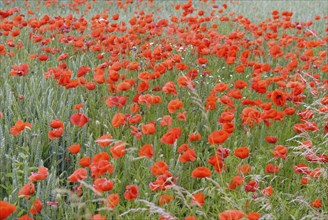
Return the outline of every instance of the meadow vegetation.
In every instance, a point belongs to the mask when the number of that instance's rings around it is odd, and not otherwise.
[[[162,220],[181,219],[189,220],[204,219],[236,220],[241,219],[328,219],[328,61],[327,55],[328,33],[328,3],[324,1],[213,1],[209,0],[177,1],[120,0],[111,1],[3,0],[0,6],[0,219],[158,219]]]

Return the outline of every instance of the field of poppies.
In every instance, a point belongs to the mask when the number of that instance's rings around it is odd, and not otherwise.
[[[0,6],[0,219],[65,219],[108,220],[130,219],[191,220],[210,219],[229,220],[250,219],[328,219],[328,14],[326,1],[214,1],[210,0],[178,1],[134,0],[96,1],[78,0],[71,1],[49,0],[2,0]]]

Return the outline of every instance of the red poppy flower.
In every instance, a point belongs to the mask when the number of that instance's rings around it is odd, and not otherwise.
[[[264,196],[268,196],[268,197],[272,195],[273,193],[273,188],[270,186],[265,188],[261,191]]]
[[[87,170],[83,168],[79,168],[75,170],[73,174],[68,177],[68,180],[71,182],[78,182],[80,180],[87,178]]]
[[[188,216],[183,220],[197,220],[195,216]]]
[[[96,214],[92,216],[92,220],[106,220],[106,216],[104,216],[100,214]]]
[[[244,81],[242,80],[236,80],[234,83],[235,87],[238,89],[243,89],[249,85]]]
[[[255,192],[259,186],[258,182],[257,182],[253,180],[249,181],[248,183],[246,183],[244,187],[246,192]]]
[[[30,218],[28,214],[26,214],[22,216],[17,219],[18,220],[33,220],[33,219],[31,216]]]
[[[317,168],[316,168],[309,173],[309,176],[313,177],[311,178],[316,178],[316,179],[320,178],[321,175],[323,171],[323,169],[319,167]]]
[[[113,181],[109,180],[108,180],[105,178],[98,178],[96,179],[95,180],[93,186],[95,190],[97,190],[99,192],[103,192],[112,190],[114,185]]]
[[[267,164],[265,168],[265,172],[271,174],[277,173],[279,171],[279,167],[272,164]]]
[[[68,54],[66,53],[64,53],[60,55],[57,60],[60,61],[64,60],[68,58]]]
[[[220,213],[219,214],[219,220],[239,220],[243,218],[244,213],[242,211],[238,210],[228,210],[224,211]]]
[[[222,82],[217,84],[216,84],[213,89],[215,92],[222,92],[226,91],[229,87],[230,86]]]
[[[128,185],[127,187],[126,185],[126,190],[124,194],[124,198],[128,200],[132,200],[138,197],[138,187],[133,185]]]
[[[232,122],[232,120],[233,120],[235,116],[233,112],[229,111],[226,111],[222,113],[218,121],[218,123],[225,123]]]
[[[116,106],[121,109],[126,103],[128,99],[127,97],[123,96],[111,96],[107,98],[106,103],[109,108],[110,108],[114,106]]]
[[[126,117],[128,121],[129,124],[136,124],[140,122],[141,122],[142,118],[143,117],[139,114],[135,114],[137,115],[129,116],[127,113]],[[152,128],[151,124],[148,128],[149,128],[149,131],[147,131],[147,127],[144,128],[144,131],[147,132],[151,132],[149,133],[153,132],[151,126]],[[155,128],[155,125],[154,126]]]
[[[151,173],[154,175],[160,175],[166,173],[164,172],[168,170],[168,165],[163,161],[159,161],[155,163],[151,168]]]
[[[50,123],[50,127],[51,127],[54,129],[50,131],[49,130],[48,135],[49,139],[52,140],[56,138],[58,138],[62,136],[63,134],[64,129],[64,125],[62,121],[57,119],[53,120],[51,120]]]
[[[169,171],[164,171],[166,172],[162,175],[158,176],[155,182],[151,182],[149,185],[149,186],[152,191],[161,190],[166,190],[172,187],[172,185],[176,183],[176,179],[173,176]]]
[[[47,178],[48,174],[48,169],[42,166],[41,166],[38,168],[38,172],[36,173],[32,172],[30,177],[28,179],[32,182],[43,180]]]
[[[143,146],[142,146],[139,151],[138,155],[141,157],[146,157],[150,159],[151,159],[154,153],[153,146],[151,144],[147,144]]]
[[[78,69],[77,76],[80,77],[81,77],[87,74],[87,72],[91,70],[91,68],[86,66],[82,66]]]
[[[142,136],[142,132],[138,128],[134,126],[130,126],[131,131],[130,129],[131,134],[132,134],[137,138],[135,139],[140,140]]]
[[[303,176],[301,179],[300,184],[305,185],[309,183],[310,179],[309,177]]]
[[[147,124],[143,124],[141,127],[142,133],[145,134],[154,134],[156,130],[155,123],[153,122],[151,122]]]
[[[163,87],[162,86],[162,91],[166,93],[166,94],[170,94],[177,95],[177,92],[174,82],[170,81],[170,82],[165,83]]]
[[[17,207],[7,202],[3,201],[0,200],[0,219],[3,220],[4,220],[10,216],[17,208]]]
[[[109,156],[106,152],[102,152],[97,155],[94,156],[92,160],[92,162],[89,166],[91,171],[91,175],[93,178],[97,178],[106,173],[110,173],[110,174],[114,172],[114,166],[109,162]],[[106,153],[108,157],[104,157],[101,155],[105,155],[102,153]]]
[[[277,137],[273,136],[269,136],[265,137],[265,140],[269,143],[276,143],[277,141]]]
[[[131,84],[128,82],[122,82],[118,84],[117,89],[120,91],[126,91],[130,89],[131,88]]]
[[[115,208],[118,204],[120,199],[119,200],[119,195],[117,194],[111,194],[107,197],[107,201],[106,199],[105,204],[111,208],[111,209]]]
[[[81,148],[80,144],[75,144],[71,145],[68,149],[69,152],[73,154],[76,154],[80,152],[80,146]]]
[[[227,95],[232,98],[237,99],[241,99],[242,97],[242,92],[241,91],[237,89],[238,90],[230,90]]]
[[[241,176],[234,176],[233,179],[229,184],[229,189],[232,190],[233,190],[237,187],[242,185],[244,181],[244,178]]]
[[[201,178],[210,177],[211,175],[211,170],[205,167],[199,167],[195,168],[192,172],[191,176],[194,178]]]
[[[228,157],[228,155],[229,157],[231,152],[230,149],[225,148],[221,147],[219,147],[216,151],[217,156],[221,157],[219,158],[223,158],[223,159]]]
[[[112,136],[110,134],[106,134],[104,135],[103,135],[100,137],[96,139],[96,141],[101,147],[105,147],[109,145],[110,143],[111,145],[112,140]]]
[[[137,91],[140,93],[147,91],[149,88],[149,83],[146,81],[142,81],[138,84]]]
[[[84,105],[81,103],[77,104],[76,103],[73,107],[73,110],[77,110],[78,111],[82,109]]]
[[[133,62],[129,63],[129,65],[127,67],[128,70],[138,70],[139,66],[137,62]]]
[[[84,157],[80,159],[79,164],[84,167],[85,167],[89,166],[91,162],[90,157]]]
[[[186,111],[182,112],[180,112],[178,113],[176,118],[181,121],[182,121],[186,122],[187,120],[186,115]]]
[[[180,162],[189,162],[194,161],[198,158],[196,158],[196,154],[194,150],[195,149],[189,148],[183,152],[179,159]]]
[[[224,143],[229,137],[231,135],[227,132],[223,130],[219,130],[212,132],[208,137],[208,142],[212,145],[220,144]]]
[[[287,148],[281,145],[277,145],[275,148],[274,153],[273,151],[273,156],[277,158],[281,158],[285,160],[286,158],[287,152]]]
[[[48,60],[48,55],[46,54],[42,54],[38,57],[39,61],[44,61]]]
[[[163,143],[167,144],[171,144],[171,145],[175,143],[175,142],[181,135],[181,128],[173,128],[171,129],[161,137],[160,141]]]
[[[299,164],[293,167],[295,173],[298,174],[309,174],[311,171],[309,167],[302,163]]]
[[[39,214],[41,211],[43,207],[42,202],[41,203],[40,199],[36,199],[33,204],[33,205],[30,210],[30,213],[33,215]]]
[[[200,133],[196,132],[195,133],[191,133],[188,138],[189,141],[191,142],[199,140],[201,140],[202,137],[201,137]]]
[[[80,113],[77,113],[73,114],[70,118],[71,123],[76,126],[80,128],[84,126],[89,120],[84,114]]]
[[[284,93],[281,91],[277,89],[273,91],[271,95],[271,99],[273,103],[277,106],[281,106],[285,105],[287,99],[285,93]]]
[[[188,69],[188,65],[184,63],[179,63],[175,64],[175,67],[179,70],[184,71],[182,70],[187,70]]]
[[[165,194],[163,195],[161,195],[159,201],[159,205],[161,206],[165,204],[167,204],[173,200],[174,198],[174,196],[169,195]]]
[[[214,110],[216,108],[217,104],[218,97],[216,97],[216,96],[212,94],[206,98],[206,104],[205,109],[208,110]]]
[[[209,61],[208,60],[207,58],[198,58],[197,61],[197,63],[201,64],[199,65],[205,64]]]
[[[183,108],[183,103],[178,99],[173,99],[175,100],[171,100],[168,104],[168,110],[171,114],[172,113],[181,108]]]
[[[319,199],[315,199],[311,204],[312,207],[317,208],[321,208],[322,206],[321,200]]]
[[[248,164],[242,164],[244,165],[240,165],[238,168],[238,173],[241,174],[246,175],[251,172],[252,167]]]
[[[247,107],[242,110],[241,118],[242,120],[242,124],[250,126],[257,124],[262,121],[261,114],[262,113],[255,109],[250,107]]]
[[[63,128],[57,128],[59,129],[54,129],[48,132],[48,137],[51,141],[52,140],[56,138],[60,138],[63,134]]]
[[[200,193],[193,194],[192,196],[192,200],[191,205],[195,205],[202,206],[205,204],[205,196],[204,194],[200,192]]]
[[[112,121],[112,125],[115,129],[116,128],[122,125],[123,123],[124,125],[125,119],[125,115],[121,113],[116,113],[113,118]]]
[[[26,198],[24,199],[29,199],[30,196],[34,194],[35,190],[35,187],[33,183],[30,183],[26,184],[19,190],[18,194],[19,196],[23,196]]]
[[[248,157],[249,155],[249,151],[248,147],[239,147],[241,148],[237,148],[234,152],[234,155],[239,158],[242,159],[244,159]]]
[[[245,65],[242,64],[237,66],[234,68],[235,71],[239,73],[243,73],[245,69]]]
[[[10,132],[15,136],[16,136],[22,131],[26,128],[32,128],[32,125],[29,123],[21,121],[23,120],[18,120],[12,128],[10,128]]]
[[[260,217],[261,216],[260,213],[256,212],[251,212],[246,215],[246,216],[248,219],[249,220],[258,220]]]
[[[189,149],[189,146],[186,144],[181,144],[183,145],[179,146],[177,151],[179,151],[177,152],[181,154],[185,152]]]
[[[230,134],[232,134],[234,132],[235,128],[235,127],[234,123],[229,122],[227,123],[223,123],[222,126],[222,130],[228,132]]]
[[[162,127],[166,126],[170,127],[172,123],[172,119],[171,116],[167,115],[163,116],[163,117],[160,121],[161,126],[164,126]]]
[[[28,72],[29,68],[29,64],[22,64],[18,66],[12,66],[12,69],[10,73],[13,76],[17,76],[15,75],[22,76],[26,76]]]
[[[120,158],[125,155],[126,152],[125,143],[119,143],[121,142],[117,143],[113,146],[110,149],[111,155],[112,153],[113,158]]]

